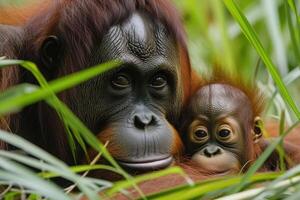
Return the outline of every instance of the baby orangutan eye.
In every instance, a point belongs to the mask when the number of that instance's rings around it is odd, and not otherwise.
[[[198,127],[194,130],[193,135],[194,140],[198,142],[202,142],[208,139],[208,132],[207,128],[203,126],[200,126]]]
[[[233,132],[230,126],[228,125],[224,125],[220,126],[220,127],[217,133],[217,137],[221,140],[227,140],[231,138]]]

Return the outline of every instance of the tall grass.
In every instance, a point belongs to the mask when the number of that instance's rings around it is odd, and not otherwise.
[[[283,139],[300,123],[300,97],[299,93],[300,87],[299,72],[300,56],[300,21],[299,14],[300,2],[292,0],[263,1],[253,0],[238,1],[228,0],[221,1],[217,0],[174,0],[183,15],[189,38],[189,45],[193,66],[201,73],[209,72],[212,65],[216,63],[221,64],[228,70],[237,71],[246,78],[255,80],[269,98],[268,105],[265,118],[277,118],[281,123],[280,134],[251,167],[246,174],[229,177],[222,177],[193,184],[180,168],[176,167],[136,177],[132,177],[119,167],[106,149],[85,126],[55,94],[81,83],[110,69],[118,66],[119,62],[112,62],[93,67],[52,81],[47,82],[34,64],[29,62],[0,59],[0,68],[15,64],[28,70],[35,76],[40,85],[23,84],[17,85],[0,94],[0,116],[17,111],[28,105],[44,100],[58,113],[66,128],[71,148],[75,159],[75,141],[79,143],[81,148],[86,151],[88,145],[95,149],[112,164],[106,165],[95,164],[79,166],[69,166],[36,146],[13,134],[0,130],[0,139],[22,150],[27,154],[22,154],[0,150],[0,198],[13,199],[27,195],[31,199],[38,199],[44,197],[51,199],[69,199],[78,198],[85,195],[91,199],[96,199],[100,191],[111,197],[119,191],[127,195],[126,188],[134,187],[139,191],[142,198],[155,199],[212,199],[222,197],[221,199],[260,199],[267,198],[274,199],[282,198],[297,199],[300,195],[300,165],[287,171],[281,161],[281,172],[258,174],[256,172],[268,157],[274,149],[279,149],[281,160],[285,155],[281,148]],[[164,191],[145,197],[135,184],[140,182],[174,173],[184,176],[189,184]],[[126,180],[113,183],[104,180],[87,177],[79,174],[96,169],[109,170],[124,176]],[[65,190],[50,180],[54,177],[61,177],[70,181],[73,185],[78,187],[78,191],[71,194],[72,189]],[[283,127],[285,122],[289,127],[285,131]],[[33,169],[36,169],[42,173],[36,173]],[[6,1],[0,0],[2,4]]]

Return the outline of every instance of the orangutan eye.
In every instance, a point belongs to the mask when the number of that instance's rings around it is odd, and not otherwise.
[[[230,126],[226,125],[222,125],[219,129],[217,135],[219,139],[223,140],[227,140],[231,137],[232,133],[232,130]]]
[[[151,87],[155,89],[160,89],[164,88],[167,84],[167,80],[166,76],[162,75],[156,75],[152,80],[150,84]]]
[[[113,87],[117,89],[124,89],[130,86],[130,79],[124,74],[117,74],[119,75],[115,76],[111,82]]]
[[[226,137],[230,136],[231,131],[227,129],[223,129],[219,131],[219,136],[222,138],[228,138]]]
[[[193,138],[197,141],[203,141],[207,139],[208,137],[208,131],[206,127],[202,126],[198,127],[197,127],[193,133]]]

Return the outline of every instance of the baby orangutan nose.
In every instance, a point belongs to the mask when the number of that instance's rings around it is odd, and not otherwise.
[[[211,157],[221,154],[221,149],[218,147],[214,145],[210,145],[210,146],[205,147],[202,151],[205,156],[207,157]]]

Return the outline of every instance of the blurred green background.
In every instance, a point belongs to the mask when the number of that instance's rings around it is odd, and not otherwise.
[[[181,11],[188,36],[190,53],[193,66],[202,73],[210,70],[213,64],[220,64],[230,70],[237,72],[246,79],[257,79],[259,84],[268,97],[272,97],[276,89],[272,80],[269,76],[258,54],[248,41],[242,32],[240,27],[230,14],[222,1],[218,0],[174,0],[179,10]],[[299,66],[300,62],[300,36],[299,15],[298,17],[300,1],[280,0],[240,0],[236,2],[253,27],[269,56],[279,71],[288,89],[299,108],[300,104],[300,70]],[[270,101],[271,105],[268,114],[277,118],[283,110],[290,110],[285,105],[281,97],[278,95]],[[289,124],[296,120],[293,114],[286,117]],[[259,75],[256,77],[256,69]]]
[[[257,64],[259,58],[257,54],[247,41],[241,32],[240,27],[232,19],[221,0],[175,0],[178,9],[182,12],[188,35],[190,41],[189,45],[194,66],[209,66],[215,62],[219,62],[244,73],[251,73]],[[293,23],[295,24],[294,14],[288,7],[288,14],[286,11],[286,1],[282,0],[245,0],[241,1],[236,1],[255,29],[258,34],[261,41],[276,65],[284,76],[299,64],[299,52],[295,55],[292,42],[290,35],[287,15],[293,18]],[[299,47],[299,35],[297,35],[297,42]]]

